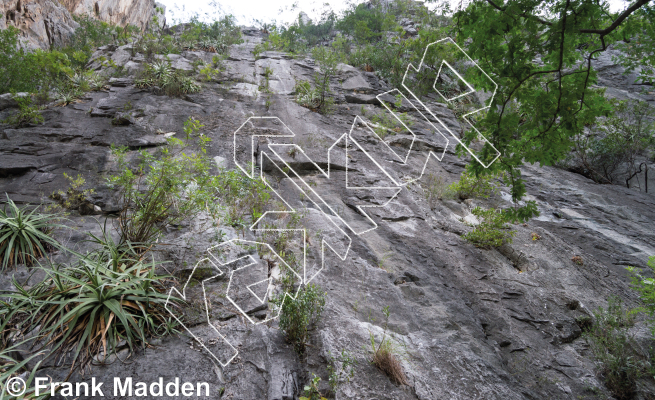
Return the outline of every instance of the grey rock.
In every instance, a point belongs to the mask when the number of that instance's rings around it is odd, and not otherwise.
[[[10,108],[18,107],[18,102],[14,99],[17,97],[26,97],[31,95],[25,92],[21,92],[14,94],[10,93],[0,94],[0,111]]]
[[[163,7],[165,12],[165,6],[152,0],[139,0],[135,1],[125,0],[102,0],[98,1],[88,0],[62,0],[60,3],[70,12],[74,14],[81,15],[87,14],[102,21],[121,26],[133,25],[139,28],[144,29],[149,26],[153,16],[158,15],[160,24],[164,24],[166,19],[162,20],[162,15],[157,13],[156,7]]]
[[[109,79],[109,84],[112,86],[121,87],[125,87],[129,86],[133,84],[134,80],[130,78],[117,78],[113,77]]]
[[[18,0],[10,0],[0,3],[0,12],[3,16],[0,20],[0,29],[5,29],[9,26],[13,26],[20,30],[23,38],[23,46],[29,49],[48,49],[52,46],[62,46],[66,44],[79,24],[75,22],[67,9],[57,1],[45,0],[37,0],[26,2]]]
[[[346,102],[350,103],[359,104],[371,104],[378,105],[379,101],[376,96],[359,93],[348,93],[344,95]]]

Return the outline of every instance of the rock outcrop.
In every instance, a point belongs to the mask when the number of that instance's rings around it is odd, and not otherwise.
[[[45,49],[64,45],[79,25],[72,19],[72,14],[77,15],[87,14],[102,21],[121,26],[132,25],[144,29],[151,23],[153,15],[158,15],[159,23],[163,25],[165,21],[163,13],[164,6],[152,0],[100,0],[96,1],[80,0],[3,0],[0,4],[0,29],[6,29],[9,25],[18,28],[22,34],[24,47],[31,49],[39,48]]]
[[[146,28],[152,19],[153,15],[160,14],[159,19],[163,18],[163,14],[157,12],[156,8],[160,8],[164,9],[164,6],[155,2],[155,0],[61,0],[60,3],[73,14],[78,15],[86,14],[105,22],[120,26],[133,25],[142,29]]]
[[[114,377],[131,377],[142,382],[170,381],[209,382],[213,399],[297,399],[313,372],[327,382],[329,357],[348,350],[358,362],[353,378],[341,385],[339,399],[503,400],[609,398],[582,334],[581,322],[612,295],[619,295],[630,305],[637,304],[624,270],[628,264],[646,272],[645,257],[655,254],[655,202],[653,194],[610,185],[599,185],[577,174],[550,167],[527,166],[522,169],[530,200],[536,200],[542,215],[526,224],[511,226],[517,232],[513,243],[494,250],[478,249],[460,237],[471,228],[465,223],[475,205],[508,207],[507,187],[491,199],[445,200],[429,205],[419,183],[407,187],[388,206],[369,209],[378,228],[354,237],[347,260],[330,257],[315,282],[327,292],[326,311],[317,329],[311,332],[311,344],[302,361],[278,331],[276,322],[252,326],[226,299],[227,274],[187,291],[189,307],[201,306],[205,292],[212,305],[211,322],[239,351],[237,359],[221,369],[198,343],[187,336],[171,336],[132,357],[129,362],[94,366],[91,373],[73,376],[73,381],[113,382]],[[381,193],[352,191],[345,183],[346,157],[327,159],[326,149],[353,126],[353,116],[386,112],[373,95],[392,89],[374,75],[342,64],[331,88],[336,101],[333,113],[324,116],[296,104],[292,88],[297,80],[309,80],[318,69],[310,59],[297,59],[280,52],[263,52],[257,60],[251,53],[262,38],[251,32],[245,43],[232,47],[219,80],[203,83],[203,92],[174,99],[134,87],[132,79],[146,60],[128,47],[104,47],[95,56],[114,60],[128,76],[111,79],[109,91],[88,93],[82,102],[44,110],[45,123],[19,129],[0,127],[0,192],[19,202],[39,203],[51,193],[68,185],[62,173],[81,174],[96,191],[88,199],[111,220],[117,209],[116,194],[106,186],[104,177],[116,167],[109,146],[127,146],[133,151],[161,147],[167,134],[183,135],[183,122],[192,114],[204,124],[202,133],[212,140],[207,154],[233,169],[233,133],[251,116],[278,116],[297,136],[293,139],[320,165],[332,164],[332,178],[326,179],[299,155],[285,161],[353,223],[366,224],[356,207],[363,204],[374,206],[386,202]],[[212,238],[258,240],[256,233],[223,225],[199,232],[194,230],[199,220],[170,230],[162,240],[167,245],[158,252],[173,274],[187,273],[211,244]],[[385,305],[392,311],[388,325],[403,355],[402,363],[410,385],[398,387],[371,363],[370,336],[381,339]],[[377,186],[384,183],[369,160],[353,150],[347,162],[354,166],[348,176],[350,186]],[[302,223],[325,230],[318,210],[294,193],[292,178],[280,177],[277,188],[296,210],[305,210]],[[446,184],[458,179],[467,161],[457,156],[451,143],[440,163],[432,159],[427,168]],[[84,231],[99,234],[99,224],[87,217],[71,215],[67,223],[77,228],[61,240],[80,251],[86,247]],[[408,115],[416,120],[414,149],[424,156],[438,148],[433,130],[408,108]],[[213,54],[187,51],[170,57],[181,71],[198,59],[211,60]],[[412,141],[408,132],[398,132],[385,138],[387,146],[406,151]],[[380,160],[391,163],[377,137],[371,135],[361,142]],[[25,267],[0,276],[0,287],[9,288],[12,275],[25,281],[31,273]],[[217,341],[209,325],[200,321],[191,328],[195,335]],[[450,125],[458,125],[451,110],[434,102],[440,117]],[[270,151],[268,138],[258,138],[255,152]],[[44,373],[58,382],[69,371],[57,369]],[[250,310],[252,318],[264,318],[270,310],[260,307]],[[111,118],[129,113],[126,124],[114,125]],[[638,338],[648,336],[642,322],[633,329]],[[312,237],[312,259],[321,240]],[[641,96],[629,86],[623,86],[626,95]],[[642,391],[652,399],[655,388],[646,386]],[[0,121],[13,110],[0,111]],[[572,261],[572,256],[581,257],[581,265]]]
[[[24,39],[23,43],[25,47],[47,49],[51,47],[64,45],[79,25],[74,21],[68,10],[56,1],[52,0],[4,0],[0,5],[0,30],[12,26],[20,30]]]

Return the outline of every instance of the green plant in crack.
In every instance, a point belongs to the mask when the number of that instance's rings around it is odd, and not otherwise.
[[[59,248],[59,244],[51,235],[54,229],[62,226],[55,223],[60,217],[56,214],[43,214],[37,213],[38,207],[30,211],[27,206],[20,208],[8,197],[7,201],[0,213],[0,246],[1,272],[17,264],[33,265],[35,260],[44,256],[52,249]]]
[[[164,60],[158,60],[150,64],[146,64],[143,71],[135,81],[136,86],[142,88],[155,88],[169,96],[181,96],[186,94],[195,93],[200,91],[200,86],[190,76],[184,76],[180,70],[176,70],[172,68],[170,61]]]
[[[108,184],[118,192],[121,199],[118,224],[122,242],[130,242],[146,249],[161,235],[163,229],[190,219],[205,210],[215,217],[221,211],[221,204],[216,200],[222,180],[210,172],[214,167],[213,160],[206,155],[206,146],[210,139],[197,132],[203,126],[195,119],[189,118],[185,124],[186,137],[182,140],[174,137],[168,138],[168,145],[160,149],[158,154],[144,150],[140,151],[134,160],[129,160],[126,148],[112,148],[119,172],[107,178]]]
[[[480,207],[475,207],[472,212],[480,221],[478,225],[475,225],[473,230],[463,235],[464,239],[472,243],[477,247],[488,248],[495,247],[499,247],[506,243],[511,243],[512,239],[515,234],[507,224],[506,214],[501,210],[497,210],[492,208],[486,210]]]
[[[32,104],[32,100],[31,97],[19,97],[17,96],[13,99],[18,103],[19,111],[2,121],[16,127],[22,127],[31,124],[38,124],[44,122],[44,118],[41,113],[41,108]]]
[[[327,400],[321,393],[318,388],[321,378],[312,373],[312,378],[309,383],[309,384],[304,386],[304,396],[300,396],[298,400]]]
[[[51,194],[50,198],[57,200],[65,209],[75,210],[79,208],[83,203],[87,201],[87,197],[95,193],[95,190],[91,188],[81,189],[85,186],[86,181],[80,173],[76,177],[63,173],[64,177],[69,183],[69,187],[65,190],[60,190]]]
[[[584,332],[584,336],[597,363],[598,373],[605,385],[617,399],[625,400],[633,398],[637,389],[637,381],[646,374],[652,375],[653,368],[648,354],[643,354],[633,335],[629,332],[629,328],[634,325],[634,313],[629,311],[624,308],[622,301],[619,297],[609,297],[607,309],[600,308],[595,312],[593,324]]]
[[[380,342],[376,344],[375,336],[371,331],[370,335],[371,349],[373,355],[371,362],[389,377],[395,383],[403,385],[408,385],[407,379],[400,363],[397,346],[393,342],[388,333],[388,323],[390,315],[389,305],[383,308],[383,313],[385,318],[382,338]]]
[[[328,374],[329,372],[329,385],[334,395],[336,396],[340,386],[344,380],[348,382],[353,378],[355,372],[354,368],[358,361],[348,352],[344,348],[339,355],[335,356],[329,355]]]
[[[280,330],[284,333],[286,340],[293,345],[297,353],[301,355],[304,354],[309,336],[310,329],[318,323],[325,305],[325,293],[319,287],[314,284],[309,284],[301,287],[298,291],[295,299],[282,295],[273,300],[273,303],[280,308],[279,321]],[[295,275],[292,271],[286,270],[283,279],[282,286],[284,291],[291,294],[295,293]]]

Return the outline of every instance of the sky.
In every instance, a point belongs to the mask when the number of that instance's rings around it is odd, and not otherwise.
[[[289,23],[296,19],[299,11],[304,11],[314,20],[318,20],[324,7],[328,6],[337,12],[342,11],[347,8],[350,3],[359,3],[363,1],[349,0],[325,0],[321,1],[309,0],[185,0],[156,0],[165,5],[167,10],[166,15],[168,25],[187,20],[196,13],[201,20],[212,21],[223,15],[230,14],[234,15],[240,25],[257,25],[255,21]],[[617,11],[626,7],[630,2],[623,0],[609,0],[612,9]],[[452,5],[459,4],[459,0],[450,0]]]

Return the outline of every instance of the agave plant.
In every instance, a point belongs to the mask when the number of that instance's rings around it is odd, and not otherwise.
[[[188,77],[183,77],[179,79],[180,87],[181,92],[185,94],[198,92],[200,89],[200,85],[195,82],[192,78]]]
[[[31,387],[33,381],[42,361],[37,362],[30,370],[28,364],[36,358],[42,355],[42,353],[35,353],[25,358],[15,356],[17,354],[25,351],[24,346],[26,346],[31,339],[16,342],[7,347],[3,342],[0,351],[0,381],[4,384],[9,383],[12,378],[22,375],[25,372],[30,372],[24,381],[27,388],[20,398],[24,400],[29,400],[44,399],[50,397],[49,393],[36,396],[35,389]],[[4,392],[0,394],[0,399],[4,398],[5,390],[9,388],[2,388]],[[5,309],[6,302],[0,305],[0,309]],[[20,358],[20,360],[15,359]]]
[[[66,106],[70,104],[78,101],[78,99],[82,94],[79,89],[76,89],[65,92],[58,92],[55,100],[58,105]]]
[[[295,88],[296,94],[296,99],[297,103],[304,107],[312,109],[317,109],[320,105],[321,99],[319,91],[311,87],[308,81],[302,81],[297,83]]]
[[[147,66],[148,74],[157,80],[162,80],[169,79],[173,74],[173,70],[171,66],[170,62],[159,60]]]
[[[72,86],[82,91],[86,91],[90,90],[89,76],[87,74],[80,72],[76,72],[71,76],[68,77]]]
[[[36,332],[33,347],[40,351],[48,351],[47,359],[53,359],[57,363],[71,363],[71,370],[77,365],[82,370],[94,360],[104,361],[106,357],[126,348],[132,353],[140,346],[146,346],[150,337],[176,331],[164,306],[169,296],[164,291],[163,281],[168,277],[155,275],[156,262],[146,263],[138,261],[132,265],[122,264],[115,270],[112,263],[93,253],[80,257],[76,265],[69,267],[54,266],[50,269],[44,269],[49,278],[27,289],[14,279],[15,291],[3,296],[13,299],[6,310],[0,331],[14,325],[20,334]],[[180,302],[178,298],[170,297],[170,302]]]
[[[58,242],[50,236],[55,227],[61,226],[54,223],[58,216],[54,214],[37,214],[38,207],[30,211],[26,207],[20,208],[9,198],[4,208],[0,212],[0,257],[2,261],[0,268],[3,272],[7,268],[17,264],[25,263],[27,265],[32,265],[34,261],[47,253],[48,248],[60,248]]]
[[[106,77],[105,77],[101,75],[96,72],[90,72],[88,78],[89,85],[92,91],[93,90],[98,90],[102,88],[103,88],[106,83]]]

